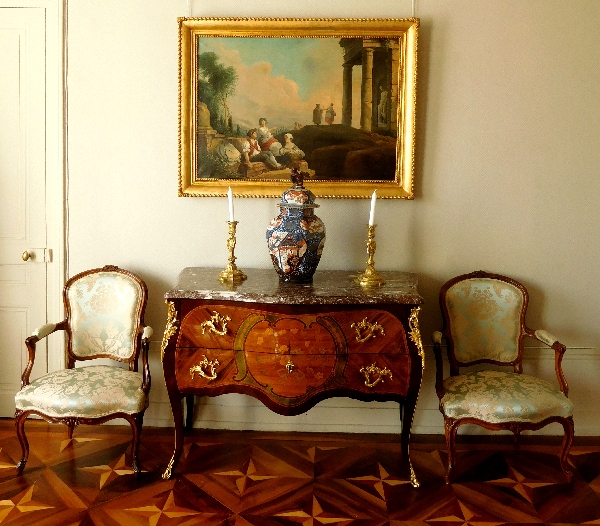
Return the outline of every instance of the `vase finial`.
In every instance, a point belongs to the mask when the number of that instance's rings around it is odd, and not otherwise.
[[[303,187],[303,183],[305,175],[305,173],[300,171],[298,168],[292,168],[291,173],[291,180],[295,187]]]

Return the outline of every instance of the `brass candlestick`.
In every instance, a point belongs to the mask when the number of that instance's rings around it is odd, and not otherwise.
[[[376,248],[375,235],[375,229],[376,225],[368,225],[367,252],[369,256],[367,262],[366,270],[358,276],[358,282],[364,286],[380,286],[385,284],[385,280],[378,274],[374,267],[374,256]]]
[[[238,269],[235,263],[236,258],[234,254],[234,250],[236,243],[236,236],[235,238],[237,221],[228,221],[228,226],[229,236],[227,242],[227,246],[229,251],[228,264],[226,268],[220,273],[218,278],[221,282],[228,283],[239,283],[247,279],[247,277],[242,271]]]

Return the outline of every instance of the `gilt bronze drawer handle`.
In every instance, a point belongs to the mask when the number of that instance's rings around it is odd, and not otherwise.
[[[211,361],[203,354],[203,360],[197,365],[190,368],[190,372],[192,380],[197,372],[200,376],[209,380],[215,380],[217,377],[217,373],[215,369],[216,366],[220,365],[218,360]],[[208,368],[210,370],[210,374],[207,374],[204,370],[204,368]]]
[[[205,331],[208,330],[217,334],[223,336],[227,333],[227,322],[232,319],[228,316],[224,316],[220,315],[217,311],[213,311],[213,315],[210,320],[205,321],[200,324],[202,330],[202,334],[205,334]]]
[[[355,340],[361,343],[365,342],[372,337],[376,337],[375,331],[379,331],[382,336],[384,336],[385,332],[383,327],[377,323],[369,323],[366,317],[361,321],[352,323],[350,327],[354,329],[357,335]]]
[[[393,376],[391,371],[385,367],[381,369],[374,363],[369,366],[360,368],[360,371],[365,378],[365,386],[371,388],[375,386],[380,382],[384,382],[384,376],[386,375],[390,377],[390,380],[393,380]],[[371,377],[376,375],[377,377],[375,380],[371,381]]]

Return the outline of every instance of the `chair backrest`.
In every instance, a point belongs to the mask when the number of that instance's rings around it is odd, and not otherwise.
[[[147,300],[147,287],[140,278],[129,272],[114,266],[106,266],[78,274],[67,281],[63,294],[68,323],[67,332],[69,336],[68,347],[69,360],[83,360],[103,357],[125,362],[137,362],[140,346],[144,312]]]
[[[523,285],[507,277],[480,271],[454,278],[443,286],[440,293],[440,303],[444,317],[444,327],[449,343],[448,352],[453,374],[457,373],[457,367],[479,363],[492,363],[518,366],[514,369],[519,371],[523,352],[523,339],[525,332],[525,313],[528,302],[527,292]]]

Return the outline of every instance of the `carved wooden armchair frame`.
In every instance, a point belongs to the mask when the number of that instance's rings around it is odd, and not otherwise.
[[[554,422],[560,423],[565,431],[559,458],[561,468],[568,482],[572,480],[572,473],[568,466],[568,455],[574,436],[574,425],[572,413],[572,404],[568,399],[568,386],[562,370],[562,361],[566,347],[546,331],[529,329],[524,322],[528,302],[528,293],[523,285],[510,277],[479,271],[453,278],[442,286],[439,297],[443,320],[443,329],[433,334],[436,368],[436,393],[440,402],[440,410],[444,418],[445,434],[448,451],[448,464],[445,482],[449,483],[456,459],[455,442],[458,429],[462,424],[475,424],[493,431],[508,430],[515,434],[515,442],[523,430],[538,430]],[[449,306],[449,295],[458,286],[465,286],[486,281],[493,285],[512,288],[515,294],[520,293],[520,307],[515,305],[518,316],[514,326],[516,341],[515,349],[510,351],[506,359],[501,359],[483,356],[476,359],[476,353],[468,359],[457,359],[458,336],[452,324],[452,315]],[[527,402],[531,401],[534,411],[528,415],[518,415],[514,419],[490,414],[478,414],[473,398],[469,399],[455,387],[462,381],[460,369],[478,364],[512,367],[514,373],[521,376],[511,376],[518,386],[519,382],[531,380],[531,385],[546,391],[545,411],[535,415],[535,400],[527,400],[527,396],[521,398]],[[555,350],[554,362],[558,389],[545,382],[523,374],[523,342],[526,337],[532,338]],[[442,339],[447,341],[447,353],[451,376],[444,379],[444,366],[441,353]],[[466,381],[462,385],[463,393],[475,384]],[[505,377],[498,375],[496,384],[502,383]],[[454,392],[449,392],[449,387],[455,388]],[[505,375],[496,372],[488,374]],[[483,375],[487,373],[468,373]]]
[[[132,428],[132,468],[136,475],[140,472],[138,452],[144,413],[147,407],[151,381],[148,359],[148,353],[152,329],[144,324],[144,315],[148,296],[146,284],[135,274],[111,265],[79,273],[68,280],[63,291],[66,319],[56,324],[47,324],[38,328],[25,341],[28,351],[28,361],[21,378],[21,389],[15,396],[15,422],[17,434],[22,450],[22,457],[16,466],[18,475],[22,474],[29,456],[29,445],[25,432],[24,424],[28,416],[37,415],[50,423],[62,423],[67,425],[69,440],[73,435],[74,428],[80,424],[100,424],[113,419],[122,418],[128,421]],[[133,294],[129,308],[131,326],[126,329],[127,337],[106,352],[94,350],[93,345],[86,347],[91,350],[81,353],[82,345],[74,345],[74,317],[80,323],[87,316],[81,313],[81,305],[74,301],[73,294],[81,295],[81,290],[71,287],[84,286],[89,293],[93,278],[122,280],[120,290],[125,290],[124,296]],[[70,370],[76,370],[78,375],[83,375],[90,371],[96,371],[89,378],[81,377],[73,381],[79,385],[84,385],[86,380],[95,381],[94,387],[110,392],[122,377],[130,383],[128,397],[132,402],[122,408],[117,408],[117,404],[103,406],[102,410],[88,410],[93,404],[92,399],[98,400],[98,392],[83,393],[77,400],[88,405],[81,414],[67,406],[72,402],[65,393],[48,393],[54,386],[67,385]],[[34,364],[37,342],[58,331],[66,333],[66,369],[45,375],[31,382],[30,375]],[[107,302],[99,307],[99,311],[108,313],[116,298],[110,297],[109,286],[99,292],[87,302]],[[103,365],[75,367],[76,362],[98,359],[105,358],[128,364],[128,369]],[[103,386],[103,375],[108,372],[111,385]],[[138,359],[141,353],[142,371],[138,374]],[[98,325],[93,330],[109,330]],[[111,334],[117,332],[113,325]],[[100,403],[107,401],[100,396]]]

